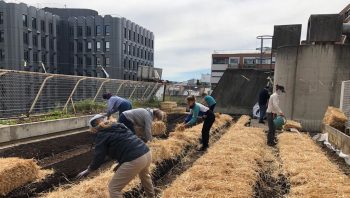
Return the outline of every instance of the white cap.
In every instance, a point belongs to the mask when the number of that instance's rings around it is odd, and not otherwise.
[[[104,115],[100,114],[96,114],[94,117],[89,120],[89,126],[92,127],[92,122],[97,119],[99,119],[105,117]]]

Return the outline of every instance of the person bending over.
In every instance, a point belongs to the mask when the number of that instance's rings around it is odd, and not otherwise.
[[[111,115],[117,112],[119,112],[119,117],[122,112],[132,109],[132,105],[130,101],[124,98],[116,96],[114,96],[110,93],[107,93],[103,94],[103,99],[107,100],[107,110],[106,115],[109,119],[111,116]]]
[[[203,93],[202,95],[203,99],[202,99],[204,103],[208,106],[211,111],[214,112],[215,106],[216,106],[216,102],[214,98],[206,93]]]

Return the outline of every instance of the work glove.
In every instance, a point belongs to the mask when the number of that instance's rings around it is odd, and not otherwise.
[[[87,169],[83,171],[76,176],[76,179],[80,179],[87,176],[91,171],[88,169]]]

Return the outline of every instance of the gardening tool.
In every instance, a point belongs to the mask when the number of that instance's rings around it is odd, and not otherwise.
[[[273,121],[276,129],[279,130],[281,130],[283,126],[286,122],[286,121],[285,117],[281,116],[277,116]]]

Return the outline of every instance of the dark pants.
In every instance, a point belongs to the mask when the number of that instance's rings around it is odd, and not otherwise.
[[[118,108],[119,114],[120,117],[121,115],[124,111],[131,110],[132,108],[132,104],[129,102],[122,102],[119,106]]]
[[[124,114],[121,114],[119,117],[118,122],[123,124],[135,134],[136,134],[136,132],[134,128],[134,124],[126,118]]]
[[[209,143],[210,130],[215,120],[215,116],[213,112],[209,110],[206,114],[206,118],[204,120],[202,131],[202,141],[203,147],[207,148]]]
[[[267,105],[259,105],[259,110],[260,116],[259,121],[263,121],[266,113],[267,107]]]
[[[209,108],[213,113],[216,105],[216,104],[214,104],[210,106]]]
[[[267,113],[267,117],[269,132],[268,130],[267,140],[267,144],[275,144],[275,126],[273,121],[274,119],[274,114],[272,113]]]

